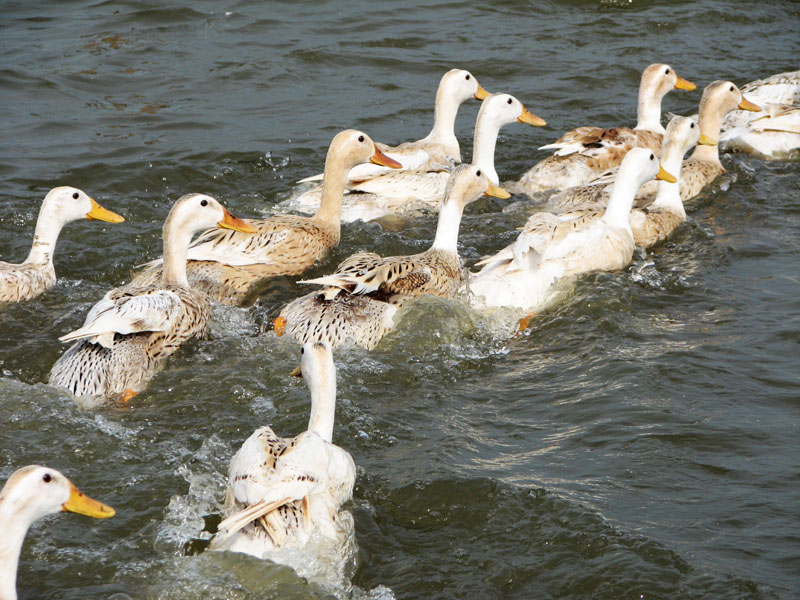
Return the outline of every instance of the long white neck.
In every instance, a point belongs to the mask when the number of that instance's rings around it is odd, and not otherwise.
[[[712,140],[716,140],[719,138],[721,125],[723,116],[715,105],[709,102],[705,108],[707,109],[699,114],[699,125],[701,134]],[[722,168],[722,165],[719,159],[718,146],[704,145],[698,144],[690,158],[713,163]]]
[[[494,157],[497,139],[499,131],[503,124],[497,119],[491,118],[487,112],[479,113],[475,128],[473,149],[472,164],[482,170],[493,184],[499,185],[499,179],[494,166]]]
[[[663,152],[661,159],[661,165],[663,169],[676,177],[677,181],[673,183],[663,180],[658,181],[657,195],[651,207],[662,209],[668,209],[672,212],[680,214],[685,218],[685,210],[680,195],[680,172],[685,151],[683,146],[678,143],[669,143]]]
[[[336,382],[335,375],[321,378],[321,381],[315,381],[313,385],[310,385],[311,399],[311,409],[308,430],[314,432],[327,442],[332,442],[332,437],[334,425],[336,398]]]
[[[333,228],[336,234],[337,242],[340,234],[341,214],[342,201],[346,179],[351,167],[344,164],[342,159],[336,155],[335,151],[329,150],[326,159],[323,178],[321,204],[314,218]]]
[[[6,507],[0,506],[0,522],[4,528],[0,539],[0,600],[16,600],[16,577],[20,553],[25,536],[30,524],[27,520],[15,514],[10,514]]]
[[[162,283],[166,285],[177,285],[185,287],[189,287],[186,270],[188,247],[191,241],[192,231],[185,227],[181,227],[175,220],[168,219],[163,228],[163,260]]]
[[[611,226],[630,230],[629,214],[632,208],[635,195],[641,183],[636,177],[631,177],[621,168],[613,184],[606,210],[603,217],[604,221]]]
[[[444,202],[440,209],[435,239],[431,249],[457,253],[457,244],[463,209],[458,202],[452,201],[450,202]]]
[[[460,104],[459,100],[443,88],[446,86],[440,86],[437,91],[434,112],[434,124],[432,130],[423,140],[427,141],[455,147],[457,149],[458,159],[460,163],[460,153],[459,144],[454,131],[455,121]]]
[[[638,99],[637,122],[635,129],[652,131],[658,133],[664,134],[665,130],[661,123],[661,101],[664,94],[659,95],[658,90],[652,90],[653,83],[649,81],[641,81]]]
[[[53,261],[53,254],[58,237],[65,223],[56,219],[52,214],[46,214],[44,205],[42,206],[37,219],[32,246],[24,263],[33,264],[47,264],[52,265]]]

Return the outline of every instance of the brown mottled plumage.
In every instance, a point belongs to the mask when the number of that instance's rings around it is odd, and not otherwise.
[[[484,193],[507,197],[507,193],[491,184],[486,175],[475,165],[463,165],[456,168],[448,181],[440,213],[436,236],[432,248],[420,254],[383,258],[372,252],[357,253],[343,261],[332,275],[303,282],[328,286],[321,292],[315,292],[297,299],[285,307],[278,318],[279,330],[283,327],[299,340],[306,341],[320,339],[335,346],[347,341],[372,349],[392,326],[392,318],[398,307],[408,300],[424,294],[452,297],[463,283],[464,271],[457,250],[457,236],[464,207]]]
[[[163,229],[164,266],[161,282],[150,286],[129,285],[111,290],[90,310],[82,327],[61,337],[62,341],[78,340],[57,361],[50,372],[49,384],[67,389],[76,396],[112,397],[121,395],[126,396],[141,390],[155,374],[165,358],[174,353],[181,344],[206,332],[211,317],[210,300],[205,293],[189,288],[186,276],[186,250],[192,234],[216,223],[218,227],[234,228],[245,233],[253,229],[231,215],[213,198],[200,194],[190,194],[182,197],[176,202],[166,220]]]
[[[256,286],[265,279],[273,276],[299,274],[325,256],[330,249],[339,244],[341,204],[345,181],[348,172],[353,166],[369,161],[394,168],[400,165],[380,153],[370,138],[360,131],[346,130],[334,136],[327,154],[321,206],[313,217],[279,215],[263,220],[250,219],[245,222],[256,229],[255,235],[214,229],[204,232],[188,249],[187,277],[190,285],[207,293],[214,299],[230,304],[238,304],[246,301]],[[160,261],[156,261],[132,279],[134,284],[147,285],[160,280]]]
[[[605,128],[586,126],[569,131],[555,142],[539,149],[557,149],[556,153],[533,166],[513,187],[514,191],[530,194],[549,189],[563,189],[587,184],[590,179],[607,169],[618,166],[629,150],[634,147],[645,147],[659,155],[664,129],[660,122],[662,97],[672,89],[694,90],[695,85],[679,77],[669,65],[654,64],[647,67],[642,74],[639,91],[638,122],[634,129],[625,127]]]

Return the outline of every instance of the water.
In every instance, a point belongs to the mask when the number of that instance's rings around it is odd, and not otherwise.
[[[323,598],[329,593],[283,567],[241,556],[202,552],[219,518],[228,459],[257,426],[268,424],[287,436],[305,427],[309,400],[304,384],[286,376],[299,358],[298,348],[266,328],[283,304],[304,291],[289,278],[277,278],[250,309],[217,308],[210,338],[186,346],[142,394],[124,408],[86,410],[42,382],[63,348],[56,337],[78,326],[90,305],[109,288],[126,280],[132,266],[160,255],[160,227],[172,201],[189,190],[215,194],[238,216],[260,216],[293,192],[292,181],[320,171],[329,139],[340,129],[354,126],[387,143],[422,137],[431,125],[434,87],[447,67],[469,68],[487,90],[512,92],[550,127],[507,126],[501,133],[495,161],[502,180],[517,178],[543,154],[533,150],[574,125],[634,123],[639,72],[650,62],[666,62],[700,87],[717,78],[740,83],[797,67],[799,10],[795,3],[664,2],[566,2],[260,3],[244,1],[185,5],[138,2],[17,3],[4,6],[0,20],[0,192],[0,257],[11,261],[25,258],[41,197],[54,184],[77,185],[128,219],[123,225],[79,222],[65,228],[55,255],[59,286],[33,302],[4,307],[0,313],[0,478],[34,461],[61,469],[88,493],[116,507],[118,516],[103,522],[61,514],[33,527],[23,552],[19,576],[20,598]],[[354,595],[378,598],[795,598],[800,588],[798,341],[800,337],[798,163],[723,156],[728,172],[691,207],[689,220],[666,245],[638,257],[625,273],[584,276],[561,304],[534,319],[525,334],[510,339],[458,301],[424,300],[406,314],[375,352],[340,352],[336,440],[359,465],[353,511],[359,552]],[[362,222],[345,227],[341,246],[309,275],[323,274],[356,249],[369,248],[385,254],[422,251],[433,237],[436,217],[423,215],[396,232]],[[484,199],[468,208],[460,238],[467,264],[511,241],[527,213],[509,200]],[[664,111],[695,113],[701,90],[668,94]],[[467,158],[477,102],[463,105],[456,125]]]

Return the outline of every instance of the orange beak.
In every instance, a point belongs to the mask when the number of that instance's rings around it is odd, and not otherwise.
[[[114,223],[119,223],[124,222],[124,217],[106,209],[97,203],[93,198],[89,198],[91,202],[91,210],[86,214],[86,218],[92,220],[99,220]]]
[[[488,189],[483,193],[486,195],[502,199],[507,199],[512,195],[504,189],[489,182]]]
[[[473,97],[477,100],[483,100],[491,94],[486,90],[478,83],[478,88]]]
[[[749,101],[742,95],[742,99],[738,106],[739,109],[744,110],[755,112],[759,112],[763,109],[761,107]]]
[[[224,218],[216,224],[218,227],[246,233],[256,233],[257,229],[245,221],[234,216],[226,209],[223,208],[224,214]]]
[[[95,518],[108,518],[115,515],[115,511],[112,507],[91,498],[83,494],[75,485],[70,482],[70,495],[68,500],[62,506],[63,511],[71,512]]]
[[[403,165],[397,161],[387,156],[375,147],[375,151],[373,155],[370,159],[372,163],[392,168],[397,169],[403,168]]]
[[[517,120],[522,123],[525,123],[536,126],[546,126],[546,121],[532,113],[523,107],[522,113]]]
[[[680,77],[676,74],[676,82],[674,85],[674,89],[679,89],[684,90],[691,91],[696,89],[696,85],[693,83]]]
[[[278,337],[282,336],[285,332],[287,322],[284,316],[280,316],[275,318],[273,322],[273,328],[275,332]]]

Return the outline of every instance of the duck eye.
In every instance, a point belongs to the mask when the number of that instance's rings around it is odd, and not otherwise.
[[[361,134],[358,138],[359,143],[360,142],[364,142],[365,140],[364,136],[362,135]]]
[[[690,128],[694,128],[695,126],[695,125],[693,121],[690,125]]]
[[[42,478],[45,483],[49,483],[52,479],[52,477],[49,473],[45,473]]]
[[[507,101],[507,102],[510,106],[512,104],[512,100],[510,97]]]
[[[78,192],[74,192],[72,196],[74,200],[79,198],[79,194]]]
[[[650,160],[654,160],[655,156],[654,158],[654,154],[651,153],[650,158]]]
[[[470,80],[470,76],[468,73],[465,77],[465,80]]]
[[[665,74],[668,75],[670,74],[670,70],[668,67],[665,71]]]
[[[305,354],[304,353],[304,347],[301,347],[301,355]]]
[[[734,86],[731,86],[730,88],[730,92],[734,92]]]
[[[476,176],[480,177],[481,176],[481,172],[479,169],[476,173]]]
[[[203,206],[204,207],[208,205],[208,201],[206,199],[202,199],[200,203],[202,207]]]

